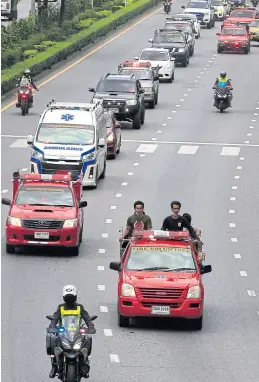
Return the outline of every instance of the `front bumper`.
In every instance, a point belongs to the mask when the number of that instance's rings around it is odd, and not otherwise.
[[[251,41],[254,41],[259,42],[259,33],[255,34],[251,34],[251,39],[250,37]]]
[[[219,13],[215,13],[215,19],[218,20],[224,20],[225,19],[225,15],[224,12],[217,12]]]
[[[172,301],[165,303],[165,301],[148,302],[147,300],[141,301],[136,298],[124,297],[119,297],[118,306],[119,312],[122,316],[131,317],[169,317],[193,319],[200,318],[203,313],[203,300],[199,299],[185,299],[177,301]],[[152,305],[159,306],[159,305],[168,306],[170,305],[170,315],[162,315],[152,314]]]
[[[225,51],[245,51],[243,50],[249,48],[249,44],[238,44],[226,43],[224,44],[220,44],[219,43],[218,48]]]
[[[108,156],[112,155],[116,154],[116,142],[114,141],[112,142],[107,142],[107,156],[110,157]]]
[[[145,89],[144,97],[144,101],[146,102],[150,102],[154,100],[155,98],[155,93],[153,92],[148,92],[147,94]]]
[[[187,57],[187,53],[188,54],[185,50],[185,52],[171,52],[171,55],[174,59],[175,57],[175,63],[182,63],[186,61]]]
[[[79,238],[80,228],[79,226],[71,228],[64,228],[55,230],[51,230],[46,229],[42,230],[38,229],[28,229],[23,227],[19,227],[7,225],[6,228],[6,240],[8,244],[15,246],[45,246],[43,245],[62,247],[74,247],[78,245]],[[35,232],[49,232],[49,239],[35,239],[34,236]]]
[[[200,25],[204,26],[208,24],[210,21],[210,15],[205,15],[202,17],[197,16],[198,21],[200,21]]]

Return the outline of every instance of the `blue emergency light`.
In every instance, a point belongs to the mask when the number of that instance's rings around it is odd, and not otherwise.
[[[57,330],[60,334],[61,333],[65,332],[65,328],[62,326],[58,327],[57,326]]]

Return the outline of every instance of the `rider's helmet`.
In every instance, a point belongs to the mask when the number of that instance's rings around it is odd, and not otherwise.
[[[78,293],[76,287],[72,285],[66,285],[63,289],[63,299],[65,303],[71,304],[76,302]]]
[[[221,71],[220,74],[221,79],[222,78],[226,78],[227,73],[225,71]]]
[[[24,76],[28,78],[31,76],[31,71],[29,69],[25,69],[24,72]]]

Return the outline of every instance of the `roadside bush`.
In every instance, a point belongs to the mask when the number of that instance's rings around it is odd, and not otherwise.
[[[97,13],[97,14],[103,16],[103,18],[105,18],[111,16],[112,12],[111,10],[102,10],[98,12]]]
[[[37,55],[38,53],[38,51],[36,50],[27,50],[23,52],[24,59],[32,58],[33,57]]]

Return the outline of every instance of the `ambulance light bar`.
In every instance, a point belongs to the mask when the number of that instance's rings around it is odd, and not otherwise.
[[[152,230],[137,230],[133,231],[133,236],[134,238],[140,240],[138,239],[161,240],[169,240],[182,241],[189,240],[190,236],[188,231],[172,231]]]
[[[72,110],[91,111],[95,110],[101,103],[102,102],[96,102],[95,104],[91,103],[73,103],[61,102],[57,102],[54,100],[53,100],[47,104],[47,108],[51,110],[57,109],[66,110]]]
[[[71,180],[72,180],[70,175],[66,175],[56,174],[52,175],[48,174],[25,174],[20,178],[24,181],[38,181],[57,182],[71,182]]]
[[[124,67],[128,67],[141,68],[148,68],[146,67],[150,68],[152,66],[150,62],[133,62],[125,61],[124,63],[123,61],[121,65]]]

